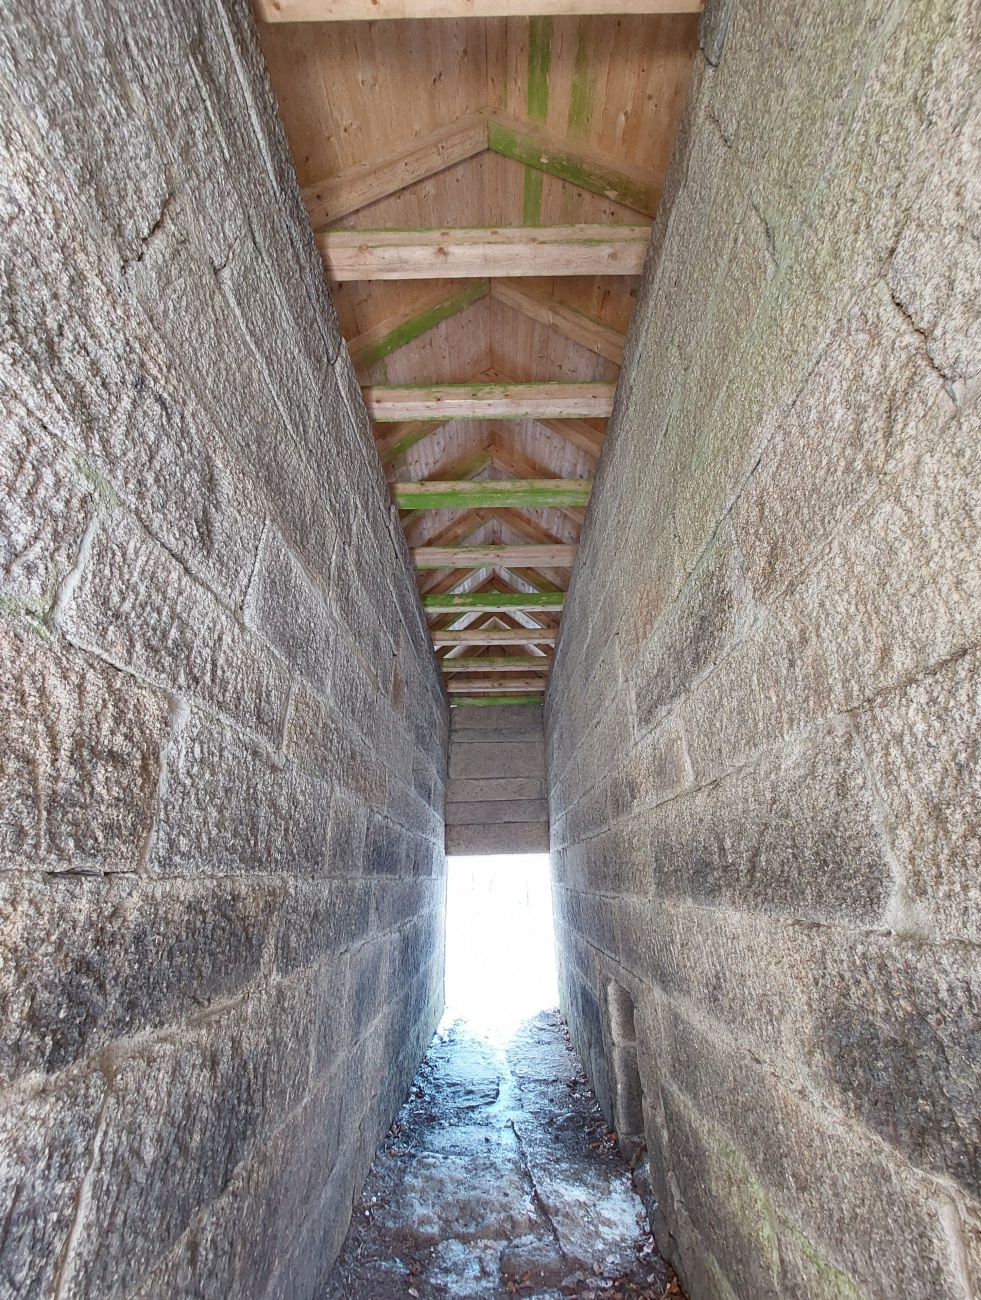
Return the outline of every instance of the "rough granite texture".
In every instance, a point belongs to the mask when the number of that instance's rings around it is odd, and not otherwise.
[[[974,1299],[981,1294],[981,496],[981,7],[973,0],[804,3],[714,0],[652,245],[610,431],[589,509],[546,704],[549,790],[563,1005],[602,1103],[618,1123],[617,1042],[610,998],[631,997],[659,1235],[695,1300]]]
[[[441,1010],[446,701],[353,372],[342,347],[245,0],[116,5],[104,0],[50,0],[7,7],[0,29],[0,666],[0,1293],[5,1297],[303,1300],[323,1285],[378,1141],[401,1102]]]

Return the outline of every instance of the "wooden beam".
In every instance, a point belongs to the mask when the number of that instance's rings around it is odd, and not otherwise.
[[[367,386],[362,391],[369,413],[376,422],[386,422],[463,419],[536,419],[572,419],[606,417],[612,412],[615,385],[611,383],[574,382],[570,383],[503,383],[402,386]]]
[[[541,692],[545,684],[542,677],[510,677],[503,675],[472,679],[462,678],[458,680],[449,679],[444,683],[449,694],[483,693],[487,694],[494,693],[511,694],[527,691]]]
[[[550,15],[557,16],[607,14],[623,15],[697,13],[701,11],[703,0],[254,0],[258,20],[269,23],[387,20],[402,19],[457,19],[479,17],[499,18]]]
[[[502,471],[519,479],[540,480],[547,477],[548,472],[545,468],[529,459],[512,446],[505,445],[497,435],[491,435],[488,449],[494,465]],[[579,527],[583,523],[584,511],[580,508],[560,507],[563,514]]]
[[[331,278],[334,282],[483,277],[639,275],[642,269],[650,236],[650,226],[570,225],[550,227],[472,228],[409,230],[338,230],[319,233],[315,238]]]
[[[462,568],[475,568],[503,565],[541,565],[547,567],[569,567],[573,565],[577,547],[573,544],[560,544],[548,546],[524,545],[485,545],[469,547],[414,547],[410,553],[415,567],[421,569]]]
[[[620,159],[613,160],[607,154],[581,147],[571,148],[568,142],[524,121],[491,111],[488,115],[488,147],[493,151],[651,217],[656,214],[662,187],[651,171]]]
[[[489,449],[483,448],[461,461],[455,462],[444,470],[438,471],[428,482],[448,482],[454,484],[460,482],[468,482],[475,479],[494,463]],[[403,527],[407,525],[423,510],[435,508],[429,505],[415,507],[407,506],[399,507],[406,512],[402,518]],[[390,486],[408,486],[399,481]]]
[[[529,692],[528,694],[492,696],[482,695],[476,696],[460,695],[450,700],[451,707],[475,707],[529,705],[544,703],[544,694]]]
[[[598,457],[602,449],[605,435],[581,419],[560,419],[542,418],[538,422],[549,429],[594,457]]]
[[[464,509],[483,506],[496,506],[534,508],[577,506],[587,502],[592,484],[590,479],[498,480],[481,479],[474,481],[463,480],[446,482],[436,480],[413,483],[399,482],[390,484],[392,495],[399,508],[408,510],[433,509]]]
[[[553,644],[557,635],[557,629],[469,629],[434,631],[432,635],[435,646],[475,645],[493,645],[512,644],[516,645]]]
[[[490,282],[490,296],[531,319],[557,330],[567,338],[618,365],[622,366],[625,336],[609,326],[565,304],[505,279],[496,279]]]
[[[383,436],[376,438],[376,448],[383,465],[388,463],[436,431],[445,421],[430,422],[426,421],[413,421],[413,422],[393,424]]]
[[[413,306],[410,312],[388,318],[350,341],[348,345],[352,361],[356,369],[365,369],[486,297],[489,291],[489,282],[485,279],[474,281],[455,293],[448,294],[445,288],[440,288],[427,295]]]
[[[453,124],[407,142],[380,158],[358,164],[301,191],[312,226],[316,230],[487,149],[487,121],[485,116],[474,114],[462,118]],[[265,10],[282,12],[302,6],[291,5],[290,0],[256,0],[262,17]],[[299,21],[303,19],[279,17],[268,21]]]
[[[515,656],[471,656],[450,658],[441,661],[441,668],[445,673],[470,672],[515,672],[546,671],[550,670],[552,661],[550,657],[541,657],[517,655]]]
[[[455,611],[460,612],[479,610],[485,612],[504,612],[518,610],[532,612],[562,610],[566,593],[537,593],[482,591],[458,594],[437,594],[424,596],[421,600],[426,611],[431,613]]]

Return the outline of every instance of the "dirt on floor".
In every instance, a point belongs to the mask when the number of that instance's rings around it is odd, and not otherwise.
[[[628,1168],[590,1090],[559,1013],[548,1010],[527,1021],[507,1043],[493,1043],[458,1021],[437,1033],[406,1102],[376,1158],[341,1253],[328,1282],[325,1300],[435,1300],[502,1300],[514,1296],[554,1300],[570,1297],[616,1300],[655,1300],[683,1296],[671,1268],[658,1254]]]

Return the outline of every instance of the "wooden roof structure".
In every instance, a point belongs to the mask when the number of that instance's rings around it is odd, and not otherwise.
[[[689,77],[702,0],[255,0],[264,51],[337,313],[374,425],[377,447],[401,517],[451,701],[479,703],[542,699],[590,486],[610,412],[638,281]]]

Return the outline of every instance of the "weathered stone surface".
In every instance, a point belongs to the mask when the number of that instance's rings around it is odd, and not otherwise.
[[[165,701],[112,668],[71,656],[39,635],[8,624],[2,628],[4,693],[8,702],[2,718],[3,740],[0,753],[0,861],[4,866],[30,869],[115,871],[135,869],[143,859],[153,821],[160,767],[160,751],[168,725]]]
[[[262,954],[279,902],[280,889],[272,883],[246,886],[235,881],[175,882],[138,882],[131,876],[104,879],[57,876],[42,879],[12,873],[0,881],[0,912],[5,918],[0,940],[0,1017],[8,1027],[0,1052],[0,1073],[6,1080],[31,1070],[57,1071],[121,1036],[131,1035],[201,1009],[249,985],[259,974]]]
[[[0,1114],[0,1210],[5,1228],[0,1245],[0,1287],[5,1295],[33,1297],[55,1295],[62,1249],[76,1213],[77,1200],[96,1137],[107,1081],[97,1071],[61,1076],[55,1084],[4,1094]]]
[[[86,528],[96,505],[93,485],[86,481],[55,439],[37,422],[12,410],[4,412],[0,430],[0,578],[3,595],[46,612],[54,600],[58,585],[74,565]]]
[[[869,6],[707,5],[691,92],[655,229],[616,403],[594,487],[546,700],[554,884],[562,1002],[606,1114],[613,1116],[619,1055],[610,1026],[610,981],[632,991],[659,1238],[681,1266],[691,1295],[713,1300],[967,1295],[976,1284],[977,1150],[979,845],[978,645],[981,638],[977,282],[978,12],[957,0],[912,10],[886,0]]]
[[[0,735],[0,1042],[0,1293],[21,1297],[313,1297],[346,1230],[353,1196],[441,1012],[443,849],[440,840],[448,708],[354,372],[344,353],[247,6],[238,0],[142,7],[57,3],[20,9],[0,31],[0,381],[0,604]]]
[[[248,874],[274,872],[305,874],[321,871],[326,858],[331,799],[330,788],[239,733],[194,711],[184,718],[168,754],[166,779],[151,860],[155,870],[167,874]]]
[[[117,512],[98,529],[86,561],[85,570],[59,614],[59,624],[70,641],[155,684],[198,699],[275,744],[281,739],[289,685],[288,675],[276,658],[179,565],[126,515]]]

